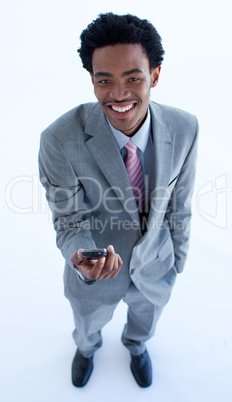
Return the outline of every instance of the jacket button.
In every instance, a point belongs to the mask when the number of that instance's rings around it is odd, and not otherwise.
[[[131,269],[130,274],[133,275],[135,271],[135,269]]]

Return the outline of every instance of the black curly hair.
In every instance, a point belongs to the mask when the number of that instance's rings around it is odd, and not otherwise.
[[[92,73],[92,57],[94,50],[108,45],[125,44],[141,44],[149,60],[150,69],[156,68],[156,67],[161,65],[163,60],[164,50],[162,46],[162,39],[153,25],[147,20],[142,20],[135,16],[130,14],[124,15],[118,15],[111,13],[104,14],[99,14],[98,18],[88,25],[86,29],[82,33],[80,37],[81,41],[81,47],[77,50],[81,58],[83,66],[88,72]]]

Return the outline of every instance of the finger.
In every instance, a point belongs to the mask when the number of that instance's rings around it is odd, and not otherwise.
[[[112,245],[109,245],[107,248],[106,265],[110,267],[114,263],[116,255],[114,248]]]
[[[90,276],[93,280],[97,280],[101,279],[101,273],[104,268],[106,258],[104,257],[102,257],[97,260],[94,261],[96,261],[93,266],[86,269],[87,273],[88,271],[88,276]]]
[[[100,278],[103,279],[115,278],[120,270],[122,266],[123,263],[121,258],[118,253],[117,255],[114,250],[110,245],[109,248],[110,246],[109,250],[113,252],[112,253],[108,259],[108,260],[105,264],[104,271],[103,269]]]
[[[83,262],[83,257],[81,255],[81,250],[83,249],[79,249],[78,251],[74,253],[71,257],[71,261],[74,265],[78,266],[77,265]]]
[[[115,264],[115,259],[116,253],[115,255],[114,247],[111,245],[107,247],[107,257],[105,258],[105,262],[104,266],[99,274],[98,280],[105,278],[105,276],[111,275],[113,271],[114,271],[118,268],[117,267]]]
[[[109,274],[105,275],[103,279],[112,279],[116,277],[121,269],[121,268],[123,264],[123,262],[120,256],[118,255],[120,254],[116,254],[115,257],[115,261],[114,268],[112,270]]]

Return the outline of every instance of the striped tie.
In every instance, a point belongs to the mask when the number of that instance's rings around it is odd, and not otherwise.
[[[144,190],[143,175],[140,160],[137,154],[137,146],[134,144],[129,140],[125,146],[127,150],[127,155],[125,159],[125,164],[127,171],[131,184],[136,202],[138,207],[139,207],[139,211],[142,207],[144,198]]]

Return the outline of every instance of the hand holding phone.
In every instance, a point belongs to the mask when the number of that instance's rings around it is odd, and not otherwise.
[[[82,272],[82,273],[86,279],[97,280],[115,278],[119,272],[123,264],[121,258],[119,254],[115,253],[114,247],[111,245],[104,249],[80,249],[72,255],[71,259],[72,263],[76,266],[78,270]]]

